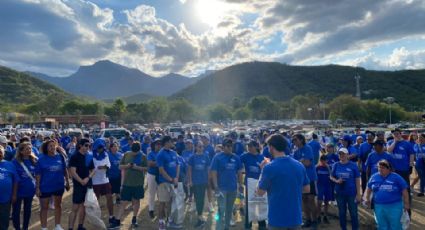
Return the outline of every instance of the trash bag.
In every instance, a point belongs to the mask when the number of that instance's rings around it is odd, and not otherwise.
[[[255,179],[251,178],[247,178],[247,184],[246,188],[248,193],[248,218],[249,222],[254,221],[262,221],[267,219],[268,211],[268,204],[267,197],[266,195],[260,196],[256,195],[255,190],[256,192],[257,185],[259,181]]]
[[[101,210],[98,201],[94,192],[92,188],[89,188],[86,194],[84,206],[85,206],[86,218],[87,222],[97,229],[106,229],[106,224],[102,221],[101,216]]]
[[[402,229],[405,230],[409,229],[410,221],[410,219],[407,211],[404,210],[400,220],[402,225]]]
[[[184,199],[185,197],[185,193],[183,187],[183,183],[179,182],[177,188],[173,188],[172,197],[171,212],[170,217],[173,223],[177,224],[178,225],[183,224],[185,217],[185,203]]]

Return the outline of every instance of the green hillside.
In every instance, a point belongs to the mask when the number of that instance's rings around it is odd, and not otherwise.
[[[33,77],[27,74],[16,71],[9,68],[0,66],[0,100],[1,104],[27,104],[34,103],[38,102],[47,96],[52,94],[62,96],[66,98],[72,96],[57,87],[53,85]]]
[[[327,102],[342,94],[355,94],[356,88],[354,77],[358,73],[361,77],[361,85],[362,99],[382,99],[390,96],[395,98],[396,102],[411,110],[425,108],[425,70],[385,71],[371,71],[360,68],[334,65],[320,66],[292,66],[279,63],[261,62],[251,62],[231,66],[216,72],[171,96],[185,98],[198,105],[206,105],[220,102],[225,103],[230,103],[232,99],[236,97],[245,102],[254,96],[267,95],[275,100],[286,101],[297,95],[313,94],[318,95]]]
[[[140,94],[133,95],[131,96],[123,97],[121,98],[125,103],[130,104],[138,103],[148,101],[153,98],[155,97],[147,94],[142,93]],[[111,103],[115,101],[115,99],[106,99],[102,101],[105,101],[107,103]]]

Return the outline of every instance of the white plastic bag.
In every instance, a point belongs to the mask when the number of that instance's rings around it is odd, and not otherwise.
[[[258,181],[258,180],[251,178],[247,178],[247,184],[246,188],[248,193],[248,218],[250,222],[253,221],[260,221],[265,220],[267,219],[268,211],[268,205],[267,196],[265,195],[261,196],[261,197],[256,195],[255,192],[257,187]]]
[[[400,220],[402,225],[402,229],[405,230],[409,229],[410,221],[410,219],[407,211],[404,210]]]
[[[185,201],[184,203],[185,193],[183,187],[183,183],[179,182],[177,188],[173,188],[173,192],[170,217],[173,222],[174,223],[178,225],[183,224],[185,216]]]
[[[97,229],[106,229],[106,224],[102,221],[101,216],[101,210],[96,196],[92,188],[89,188],[86,194],[84,206],[85,206],[86,218],[89,224],[93,225]]]

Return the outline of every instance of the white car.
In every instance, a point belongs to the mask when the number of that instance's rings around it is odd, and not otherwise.
[[[128,130],[124,128],[108,128],[106,129],[102,129],[100,132],[100,138],[105,138],[114,137],[118,140],[119,140],[123,137],[124,137],[126,132],[130,133],[131,136],[131,132]]]

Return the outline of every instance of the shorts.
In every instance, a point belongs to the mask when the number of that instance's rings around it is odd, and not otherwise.
[[[172,188],[173,189],[171,184],[166,182],[162,182],[164,183],[159,184],[157,192],[158,194],[158,198],[159,202],[167,202],[171,201],[172,192]]]
[[[117,177],[119,178],[109,178],[109,183],[111,186],[111,193],[116,194],[120,194],[121,186],[121,177]]]
[[[121,200],[126,201],[139,200],[144,198],[144,190],[143,186],[123,186],[121,192]]]
[[[308,194],[313,195],[317,195],[316,186],[316,182],[314,181],[312,182],[310,182],[310,193]]]
[[[53,196],[62,196],[64,193],[64,188],[61,189],[53,192],[41,192],[41,194],[40,198],[49,198]]]
[[[73,204],[83,204],[85,200],[85,198],[87,191],[87,186],[76,186],[74,185],[73,193],[72,196],[72,200]]]
[[[106,184],[93,185],[93,188],[94,192],[98,198],[101,196],[108,195],[106,194],[111,194],[111,185],[108,183],[104,183]]]
[[[317,186],[317,188],[318,194],[317,199],[323,201],[333,201],[334,199],[334,198],[331,186]]]

